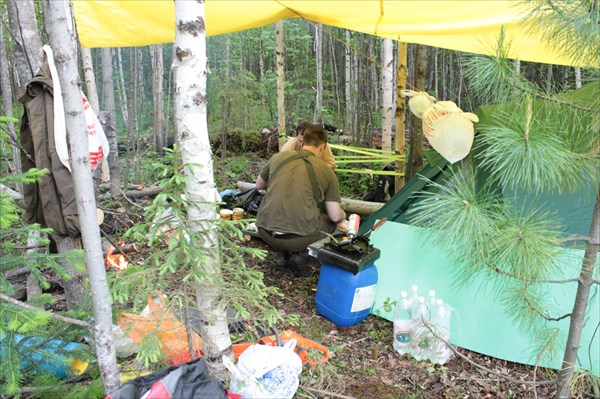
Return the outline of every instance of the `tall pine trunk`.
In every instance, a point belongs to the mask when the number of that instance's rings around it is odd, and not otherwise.
[[[398,58],[396,98],[396,110],[395,114],[396,118],[396,137],[395,146],[397,155],[404,156],[405,154],[405,127],[406,105],[406,98],[401,92],[406,89],[408,72],[407,61],[407,42],[398,42]],[[405,184],[405,176],[396,176],[395,181],[395,192],[399,191]],[[405,173],[405,163],[403,159],[396,161],[396,172]]]
[[[188,216],[191,231],[201,232],[204,241],[202,245],[206,252],[205,261],[200,265],[188,265],[193,268],[200,268],[199,272],[206,277],[200,282],[196,282],[196,298],[201,320],[207,321],[201,328],[205,357],[216,375],[225,376],[225,370],[221,359],[223,355],[232,356],[232,349],[226,313],[226,305],[222,298],[221,287],[222,282],[219,240],[214,222],[217,218],[216,203],[220,199],[214,183],[214,174],[207,122],[207,104],[206,89],[208,70],[206,51],[204,15],[204,1],[192,2],[185,0],[176,0],[175,4],[177,29],[175,42],[177,58],[175,62],[175,116],[176,132],[181,148],[181,155],[187,180],[186,189],[189,203]]]
[[[50,43],[56,56],[56,64],[63,93],[66,129],[70,148],[70,157],[78,212],[87,267],[90,279],[94,321],[93,327],[96,355],[106,395],[119,387],[120,382],[112,331],[112,312],[100,237],[96,214],[96,203],[94,194],[82,100],[76,59],[72,56],[77,54],[74,40],[68,24],[74,22],[68,20],[65,7],[68,3],[50,0],[43,0],[45,21]]]
[[[419,172],[423,165],[423,132],[421,120],[413,115],[412,118],[409,155],[408,156],[406,179],[407,181]],[[425,75],[427,59],[426,56],[426,46],[419,44],[416,45],[414,68],[415,74],[415,89],[421,91],[425,91]]]
[[[559,373],[558,389],[556,396],[557,399],[568,399],[570,397],[570,391],[581,338],[582,328],[584,324],[585,315],[590,294],[590,289],[593,283],[593,274],[600,246],[600,188],[597,195],[591,222],[589,237],[586,247],[579,278],[577,291],[570,319],[570,323],[566,346],[561,369]]]

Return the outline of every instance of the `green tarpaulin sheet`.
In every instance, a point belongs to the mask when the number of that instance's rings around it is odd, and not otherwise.
[[[381,250],[381,258],[375,262],[379,273],[375,304],[372,312],[391,321],[394,315],[383,310],[384,302],[399,299],[401,289],[409,291],[412,284],[418,285],[421,293],[426,295],[429,290],[434,289],[437,296],[457,310],[452,319],[451,343],[476,352],[513,362],[534,365],[539,352],[530,337],[523,333],[505,312],[505,308],[494,295],[489,282],[476,279],[466,286],[454,285],[454,267],[438,243],[428,241],[425,229],[394,222],[387,222],[370,235],[372,244]],[[595,375],[600,375],[600,331],[597,331],[600,320],[600,302],[598,285],[593,285],[579,351],[580,366],[591,371]],[[544,284],[546,294],[556,305],[556,317],[568,313],[572,310],[577,283],[563,284]],[[578,250],[565,250],[563,275],[555,279],[578,277],[583,251]],[[560,368],[562,359],[562,348],[551,358],[540,362],[540,366],[555,368]],[[555,323],[566,340],[570,319],[566,318]],[[595,276],[599,276],[597,265]]]

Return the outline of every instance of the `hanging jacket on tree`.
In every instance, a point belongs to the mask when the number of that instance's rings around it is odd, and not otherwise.
[[[24,113],[21,121],[20,134],[22,170],[26,171],[32,168],[42,169],[47,168],[48,172],[42,177],[38,183],[24,185],[24,198],[27,223],[37,223],[53,229],[53,237],[67,236],[76,237],[80,235],[79,222],[72,176],[70,172],[61,162],[56,151],[54,135],[54,107],[52,78],[46,61],[41,70],[28,84],[25,93],[19,100],[24,106]]]

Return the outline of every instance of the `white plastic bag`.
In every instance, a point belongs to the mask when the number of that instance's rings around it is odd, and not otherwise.
[[[454,163],[462,159],[467,156],[471,149],[474,137],[474,129],[472,121],[478,121],[476,114],[465,113],[452,102],[448,101],[436,103],[433,107],[426,111],[423,116],[423,130],[425,135],[432,146],[441,155],[450,162]]]
[[[423,118],[424,113],[432,107],[436,100],[434,97],[425,92],[416,91],[410,90],[403,90],[402,93],[403,95],[411,97],[408,103],[409,108],[414,115],[421,119]]]
[[[292,339],[286,343],[284,347],[279,347],[257,344],[250,346],[240,355],[237,366],[232,363],[227,357],[222,357],[225,365],[232,375],[230,387],[231,391],[241,395],[245,398],[270,398],[275,399],[292,398],[299,386],[299,378],[302,368],[302,362],[300,358],[294,351],[296,340]]]
[[[54,115],[54,134],[56,151],[62,164],[70,171],[69,152],[67,141],[67,137],[64,106],[61,87],[56,67],[54,61],[53,51],[49,45],[44,45],[43,50],[46,54],[53,83]],[[109,155],[109,147],[107,139],[96,115],[82,91],[81,93],[87,134],[91,168],[94,170],[100,161]]]

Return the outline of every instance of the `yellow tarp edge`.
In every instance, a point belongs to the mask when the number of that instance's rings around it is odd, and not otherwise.
[[[205,0],[206,34],[210,36],[251,29],[268,25],[285,18],[302,18],[325,25],[342,28],[401,41],[466,52],[494,55],[501,29],[505,30],[507,41],[511,43],[508,57],[526,61],[575,66],[574,62],[545,45],[541,36],[530,32],[524,25],[525,12],[522,7],[526,1],[504,0],[431,1],[425,0],[256,0]],[[84,47],[110,47],[135,46],[173,42],[175,35],[174,0],[74,0],[75,17],[80,41]]]

